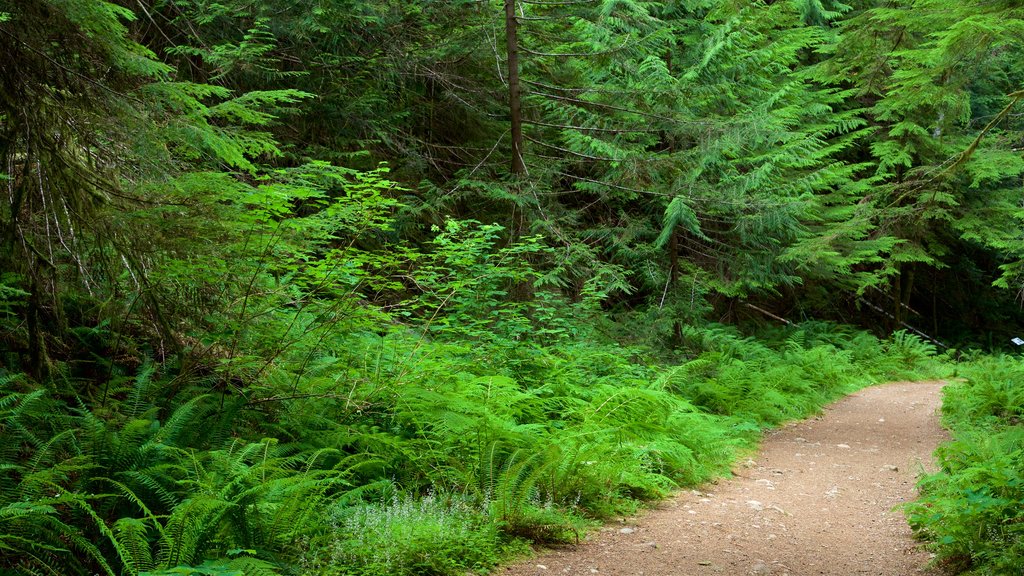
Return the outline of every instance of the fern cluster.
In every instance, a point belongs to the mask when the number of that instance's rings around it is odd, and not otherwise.
[[[182,566],[198,566],[209,559],[224,558],[227,564],[261,566],[264,574],[278,573],[258,556],[293,545],[323,499],[350,491],[351,464],[328,451],[309,452],[268,438],[260,441],[231,440],[217,434],[225,413],[214,396],[195,396],[159,418],[161,406],[125,403],[126,413],[100,416],[100,410],[66,404],[42,389],[27,392],[22,378],[3,377],[0,423],[3,445],[2,553],[2,564],[30,574],[131,574],[156,573]],[[137,397],[153,386],[153,372],[142,373],[134,386]],[[166,391],[167,382],[157,383]]]
[[[335,355],[316,359],[300,375],[289,371],[287,361],[268,372],[266,385],[282,395],[298,383],[297,395],[282,403],[269,396],[256,402],[238,394],[198,393],[202,378],[164,373],[149,362],[106,386],[107,404],[66,400],[66,393],[42,388],[23,376],[4,375],[0,415],[3,499],[0,503],[0,564],[26,573],[111,574],[323,573],[328,574],[454,574],[488,569],[529,541],[573,541],[592,521],[636,510],[639,504],[728,471],[737,454],[752,447],[763,428],[812,413],[828,400],[869,382],[854,366],[854,353],[813,328],[791,332],[786,340],[770,345],[727,328],[711,326],[685,332],[691,360],[674,366],[652,362],[645,351],[600,342],[520,345],[492,336],[471,347],[397,330],[385,335],[333,334],[324,341]],[[878,358],[890,358],[877,339],[873,345]],[[193,386],[181,391],[183,377]]]
[[[1001,356],[978,358],[960,365],[957,370],[964,380],[952,383],[944,390],[943,421],[953,434],[953,440],[941,446],[937,453],[941,467],[939,472],[925,477],[920,484],[922,498],[906,507],[908,518],[919,535],[928,540],[940,559],[970,574],[1011,574],[1019,570],[1024,553],[1024,403],[1024,365],[1018,357]]]
[[[346,364],[364,366],[378,375],[354,386],[344,402],[361,407],[358,414],[323,401],[297,402],[290,413],[308,427],[312,418],[348,422],[343,441],[389,453],[378,473],[393,485],[361,506],[335,508],[343,520],[311,542],[304,562],[325,567],[338,557],[351,567],[362,550],[375,550],[361,573],[375,574],[382,562],[394,573],[446,573],[424,568],[424,551],[413,534],[389,546],[368,544],[400,530],[419,530],[436,536],[434,551],[461,554],[442,529],[447,521],[478,526],[470,532],[476,549],[497,552],[514,538],[556,542],[578,538],[582,518],[598,519],[635,510],[642,502],[728,471],[735,456],[755,444],[762,429],[815,412],[826,402],[872,381],[854,362],[870,355],[876,362],[864,364],[879,380],[915,369],[930,370],[928,356],[910,362],[886,353],[886,343],[852,330],[813,326],[789,333],[787,340],[769,345],[725,327],[687,329],[688,349],[696,356],[682,365],[650,363],[642,350],[588,343],[547,347],[506,347],[495,341],[472,349],[438,340],[427,342],[401,333],[349,342]],[[474,538],[493,529],[487,547]],[[427,498],[423,503],[407,500],[409,493]],[[843,349],[850,335],[857,351]],[[465,562],[480,562],[478,555],[469,555]],[[416,365],[392,365],[395,359]],[[452,570],[471,566],[454,562]],[[407,496],[386,495],[392,489]],[[903,337],[908,347],[916,338]]]

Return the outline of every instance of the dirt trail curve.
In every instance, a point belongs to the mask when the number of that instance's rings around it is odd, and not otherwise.
[[[766,436],[757,455],[736,467],[736,477],[685,492],[636,518],[603,528],[578,546],[553,551],[501,571],[506,576],[558,576],[563,574],[595,576],[740,576],[871,575],[898,576],[940,573],[924,569],[931,556],[916,545],[901,512],[891,508],[914,498],[916,477],[923,469],[933,469],[932,451],[946,437],[938,422],[941,382],[891,383],[865,389],[829,406],[819,417],[794,423]]]

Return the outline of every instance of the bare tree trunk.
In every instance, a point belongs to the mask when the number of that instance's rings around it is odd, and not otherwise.
[[[907,319],[907,314],[914,284],[914,268],[910,265],[902,265],[897,273],[893,290],[893,330],[898,329]]]
[[[913,264],[907,264],[904,269],[903,274],[906,277],[903,283],[902,307],[904,310],[913,311],[910,307],[910,302],[914,285],[915,275],[915,268]]]
[[[888,332],[892,332],[898,329],[900,323],[902,318],[901,312],[902,292],[902,270],[898,270],[895,275],[894,282],[891,289],[891,320]]]
[[[679,278],[679,244],[677,235],[674,232],[669,239],[669,251],[670,261],[669,280],[668,284],[672,290],[676,290]],[[681,321],[677,317],[673,322],[672,332],[673,336],[673,346],[681,346],[683,343],[683,334]]]
[[[515,14],[515,0],[505,0],[505,8],[509,99],[510,127],[512,142],[511,172],[514,178],[518,179],[526,173],[525,164],[523,158],[523,142],[519,72],[519,56],[517,30],[518,23]]]
[[[518,24],[515,13],[516,5],[515,0],[505,0],[505,14],[508,74],[510,128],[512,147],[510,169],[512,180],[510,192],[517,197],[520,196],[522,181],[527,172],[523,156],[524,140],[522,130],[522,115],[519,71]],[[513,243],[524,235],[527,223],[524,203],[513,202],[511,227],[508,242]],[[518,282],[509,288],[513,300],[522,301],[529,299],[532,291],[529,282]]]
[[[28,349],[29,347],[29,373],[32,378],[40,382],[45,380],[48,375],[48,369],[47,355],[45,347],[44,328],[41,324],[41,306],[40,292],[41,288],[38,281],[31,271],[32,278],[28,301],[27,324],[29,335]]]

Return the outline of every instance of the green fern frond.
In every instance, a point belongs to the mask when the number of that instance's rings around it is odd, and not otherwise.
[[[130,574],[136,575],[140,573],[153,568],[153,561],[148,534],[150,528],[145,521],[134,518],[121,518],[113,523],[113,536],[118,540],[120,548],[125,555],[122,560]]]
[[[199,558],[202,552],[213,543],[208,538],[219,527],[221,520],[231,509],[232,504],[216,497],[199,493],[181,502],[172,512],[165,525],[164,534],[159,543],[158,562],[165,566],[189,565]]]

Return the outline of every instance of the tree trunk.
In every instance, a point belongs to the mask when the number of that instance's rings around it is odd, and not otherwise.
[[[677,235],[673,233],[670,238],[669,243],[670,266],[669,275],[669,285],[670,289],[676,289],[679,278],[679,244]],[[677,316],[673,322],[672,332],[673,336],[673,346],[682,346],[683,340],[682,325],[680,320]]]
[[[910,301],[914,285],[915,271],[913,265],[902,265],[899,272],[896,276],[893,291],[893,317],[894,325],[893,329],[899,329],[907,320]]]
[[[517,30],[518,24],[515,13],[515,0],[505,0],[505,14],[509,99],[510,130],[512,146],[510,166],[512,180],[509,191],[516,197],[520,196],[522,181],[527,172],[523,156],[523,145],[522,120],[519,69],[519,55]],[[527,223],[525,211],[525,203],[513,201],[511,225],[508,242],[513,243],[524,235]],[[518,282],[510,288],[512,300],[523,301],[530,298],[532,290],[529,282]]]
[[[512,143],[511,173],[516,180],[526,173],[525,164],[523,158],[523,142],[520,91],[519,68],[519,57],[517,31],[517,20],[515,16],[515,0],[505,0],[505,7],[509,100],[510,128]]]
[[[40,292],[41,288],[37,279],[32,275],[27,313],[29,363],[28,370],[30,376],[37,381],[42,382],[48,377],[47,353],[45,347],[44,328],[41,324],[41,303]]]
[[[896,274],[892,292],[892,323],[889,332],[899,329],[902,321],[902,295],[903,291],[902,284],[902,267]]]
[[[905,267],[903,274],[906,277],[903,283],[903,293],[901,302],[903,310],[911,310],[910,303],[915,277],[915,269],[912,264]]]

